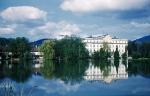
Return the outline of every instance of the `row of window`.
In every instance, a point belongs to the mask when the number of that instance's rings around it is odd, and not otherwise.
[[[124,53],[126,51],[123,49],[118,49],[119,52]],[[111,52],[115,52],[117,50],[115,49],[111,49]]]
[[[114,75],[109,75],[113,78],[120,77],[121,78],[125,78],[129,76],[126,74],[112,74]],[[86,76],[87,79],[95,79],[93,78],[97,79],[100,78],[98,79],[103,78],[105,77],[103,75],[99,76],[96,76],[92,75],[90,76]]]
[[[90,53],[100,50],[101,49],[88,49]],[[118,49],[119,52],[124,53],[125,51],[125,49]],[[111,52],[115,52],[116,49],[111,49]]]
[[[101,43],[105,41],[101,40],[84,40],[84,42],[91,43]],[[116,41],[113,40],[108,42],[109,43],[127,43],[129,41],[119,40],[114,40]]]
[[[86,46],[90,48],[91,47],[99,47],[99,48],[103,47],[103,45],[97,44],[89,44]],[[112,44],[113,45],[109,45],[109,47],[116,47],[114,48],[119,47],[117,48],[121,47],[125,47],[127,45],[122,44],[118,45]]]

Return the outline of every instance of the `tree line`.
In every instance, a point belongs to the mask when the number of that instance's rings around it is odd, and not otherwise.
[[[66,36],[66,37],[60,40],[48,40],[44,41],[44,42],[40,47],[39,45],[39,49],[38,47],[39,51],[44,53],[44,59],[52,59],[63,60],[78,59],[84,59],[89,57],[89,55],[88,51],[85,47],[85,45],[82,41],[81,38],[75,37],[70,37]]]
[[[89,54],[88,50],[84,47],[86,46],[85,43],[83,43],[81,38],[73,36],[71,37],[70,37],[67,36],[62,39],[58,40],[45,40],[43,44],[42,45],[38,47],[38,50],[44,53],[44,58],[47,59],[67,60],[72,59],[88,59],[90,58],[100,60],[106,60],[112,56],[113,54],[114,59],[119,59],[122,57],[123,59],[127,59],[127,53],[128,51],[128,55],[134,58],[150,58],[150,42],[138,43],[140,42],[129,42],[125,53],[121,56],[119,54],[118,48],[116,48],[116,50],[114,53],[110,52],[110,50],[107,43],[105,41],[103,44],[103,48],[99,49],[101,50],[96,51],[90,55]],[[0,56],[4,58],[7,58],[7,54],[8,56],[10,51],[12,56],[13,57],[15,58],[26,57],[24,58],[29,57],[31,58],[30,53],[32,48],[31,44],[27,38],[23,37],[18,37],[16,38],[0,38]]]
[[[136,59],[141,58],[150,58],[150,42],[134,42],[130,41],[128,44],[128,53],[130,57],[131,55],[131,57]]]
[[[12,58],[18,58],[22,57],[25,58],[29,57],[31,49],[30,43],[27,38],[23,37],[19,37],[15,38],[0,38],[0,54],[1,58],[6,59],[10,58],[9,57],[10,54]]]
[[[114,55],[113,57],[117,60],[119,60],[121,57],[119,53],[118,48],[116,48],[116,51],[114,53],[110,52],[110,49],[107,43],[105,42],[104,41],[103,46],[100,50],[96,51],[93,53],[89,55],[89,53],[85,46],[86,46],[85,43],[83,43],[81,38],[77,37],[68,37],[68,36],[60,40],[48,40],[44,41],[44,43],[40,46],[38,47],[39,51],[44,53],[44,59],[49,59],[64,60],[81,59],[86,59],[103,60],[108,60],[109,57],[110,59],[112,55]],[[127,54],[126,51],[123,55],[124,58],[127,59]]]

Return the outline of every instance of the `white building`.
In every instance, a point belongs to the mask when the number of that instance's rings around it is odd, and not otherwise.
[[[104,72],[104,71],[99,68],[101,67],[95,67],[94,65],[90,64],[88,69],[86,70],[84,78],[86,80],[93,81],[97,81],[101,80],[107,83],[111,83],[113,80],[128,79],[128,71],[127,73],[126,69],[125,65],[124,65],[120,63],[118,69],[116,69],[117,68],[113,65],[109,66],[108,69],[104,70],[106,71],[106,70],[109,72]],[[118,70],[118,73],[117,71]]]
[[[115,52],[115,51],[118,46],[118,50],[120,54],[120,55],[124,53],[125,51],[125,49],[128,44],[128,40],[127,39],[123,39],[113,38],[112,36],[108,35],[104,35],[95,37],[90,36],[92,37],[87,37],[83,39],[83,41],[86,45],[86,47],[88,50],[90,54],[94,52],[95,51],[101,50],[99,49],[103,47],[103,43],[106,42],[107,43],[110,50],[110,52]]]

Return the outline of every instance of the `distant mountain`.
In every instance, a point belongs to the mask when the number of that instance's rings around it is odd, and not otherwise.
[[[134,40],[136,42],[150,42],[150,35],[146,36],[145,36],[141,38]]]
[[[39,46],[46,40],[50,40],[48,39],[41,39],[30,43],[32,47]]]

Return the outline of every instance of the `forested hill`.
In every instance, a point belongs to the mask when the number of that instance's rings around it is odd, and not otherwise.
[[[42,44],[45,40],[49,40],[47,39],[39,39],[39,40],[32,42],[31,43],[31,44],[33,47],[42,45]]]
[[[145,36],[141,38],[134,40],[136,42],[150,42],[150,35],[146,35],[148,36]]]

